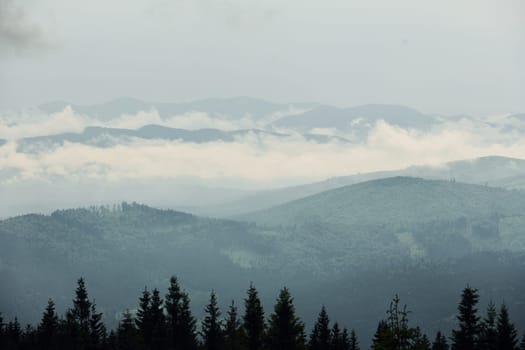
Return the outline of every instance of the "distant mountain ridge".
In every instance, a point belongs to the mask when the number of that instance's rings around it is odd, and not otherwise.
[[[437,122],[435,118],[408,107],[397,105],[368,104],[349,108],[339,108],[328,106],[319,106],[301,114],[286,116],[278,120],[275,125],[282,127],[299,128],[303,129],[322,128],[334,128],[338,130],[346,130],[373,125],[379,120],[383,120],[390,124],[406,128],[427,129]]]
[[[524,215],[525,201],[525,191],[510,191],[498,188],[438,180],[429,180],[407,177],[394,177],[364,182],[337,188],[299,199],[261,211],[240,216],[244,220],[272,226],[281,225],[295,225],[307,222],[325,222],[333,224],[353,225],[397,223],[402,224],[403,221],[413,222],[437,220],[444,218],[455,219],[463,217],[488,216],[497,214],[509,216]]]
[[[257,119],[279,111],[287,110],[291,106],[308,109],[316,105],[311,103],[297,103],[293,104],[275,103],[256,98],[246,97],[218,98],[212,98],[187,102],[148,102],[133,98],[126,97],[112,100],[104,103],[89,105],[83,105],[73,104],[63,101],[59,101],[40,105],[38,108],[43,111],[49,113],[55,113],[63,110],[66,106],[70,105],[75,111],[103,120],[109,120],[119,117],[124,114],[135,114],[141,111],[149,111],[152,109],[156,109],[162,117],[169,117],[190,112],[205,112],[214,115],[219,115],[223,117],[237,119],[248,116]]]
[[[438,166],[413,166],[399,170],[374,172],[331,178],[323,181],[302,185],[258,192],[254,194],[249,194],[242,198],[217,206],[204,207],[195,209],[198,214],[226,217],[230,217],[271,207],[333,189],[367,181],[391,177],[402,176],[418,177],[427,179],[446,180],[514,189],[525,189],[525,160],[521,159],[497,156],[488,156],[479,158],[449,162]]]
[[[178,140],[182,142],[197,143],[203,143],[220,141],[227,142],[232,142],[240,137],[252,135],[258,137],[269,136],[277,138],[288,138],[295,135],[257,129],[247,129],[228,131],[217,129],[202,129],[192,130],[168,127],[159,125],[151,124],[142,127],[138,129],[131,129],[96,127],[86,127],[82,133],[63,133],[59,134],[24,138],[17,141],[18,150],[22,152],[31,152],[44,149],[50,146],[60,146],[67,142],[80,143],[103,148],[114,146],[120,142],[135,138],[149,140],[159,139],[160,140]],[[301,135],[307,140],[321,143],[336,142],[348,143],[350,141],[341,137],[308,133]]]

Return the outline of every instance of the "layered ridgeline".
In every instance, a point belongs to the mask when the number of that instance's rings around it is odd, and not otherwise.
[[[445,180],[513,189],[525,189],[525,160],[521,159],[497,156],[488,156],[479,158],[449,162],[435,166],[413,166],[398,170],[373,172],[337,177],[314,183],[303,185],[263,191],[247,194],[240,198],[216,205],[201,206],[193,208],[194,212],[207,215],[225,217],[232,217],[276,206],[291,201],[341,187],[368,181],[391,177],[402,176],[418,177],[428,179]]]
[[[116,322],[121,312],[136,305],[136,295],[146,284],[152,288],[165,286],[172,273],[181,277],[191,293],[196,313],[200,316],[210,289],[214,287],[225,305],[232,299],[241,300],[251,280],[256,283],[265,305],[272,305],[275,290],[286,284],[293,291],[300,315],[315,315],[319,304],[323,302],[343,325],[355,328],[363,334],[372,334],[379,318],[384,318],[384,306],[396,292],[409,298],[414,320],[432,332],[453,328],[457,292],[468,283],[477,286],[485,300],[505,301],[514,312],[513,317],[520,328],[525,327],[525,307],[523,303],[525,266],[525,193],[457,182],[424,180],[415,178],[387,178],[335,189],[242,217],[245,222],[204,218],[175,211],[155,209],[137,204],[123,204],[115,207],[57,211],[50,215],[27,215],[0,221],[0,289],[0,309],[8,319],[17,314],[22,321],[35,321],[48,297],[54,296],[60,310],[70,303],[70,285],[81,275],[89,279],[98,306],[104,312],[108,323]]]

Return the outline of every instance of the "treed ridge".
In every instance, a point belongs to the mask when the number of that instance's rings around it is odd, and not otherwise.
[[[5,324],[0,313],[0,349],[16,350],[21,349],[63,350],[67,349],[110,350],[275,350],[360,350],[360,342],[356,332],[331,322],[327,309],[323,305],[308,337],[303,321],[297,316],[292,295],[285,286],[281,289],[272,311],[266,319],[257,289],[251,283],[244,300],[244,312],[241,316],[233,299],[225,315],[219,310],[216,292],[211,292],[209,302],[205,309],[205,315],[198,328],[198,320],[191,314],[189,294],[180,287],[177,277],[172,276],[166,295],[162,296],[158,289],[149,290],[146,286],[139,297],[136,313],[125,310],[116,329],[108,331],[102,320],[103,314],[98,312],[94,300],[90,300],[84,279],[78,279],[72,306],[61,317],[57,314],[53,300],[49,299],[38,325],[22,328],[17,318]],[[371,350],[525,350],[525,335],[519,340],[517,330],[510,318],[507,306],[503,302],[498,309],[491,300],[484,315],[480,315],[477,309],[479,298],[477,290],[468,286],[462,292],[457,315],[457,325],[448,337],[439,330],[431,340],[419,327],[409,325],[409,311],[396,294],[386,312],[387,317],[378,322],[377,329],[373,335]]]

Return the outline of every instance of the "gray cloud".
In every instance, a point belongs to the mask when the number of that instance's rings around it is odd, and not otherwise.
[[[28,14],[26,8],[19,3],[13,0],[0,0],[0,52],[4,53],[23,52],[30,50],[49,48],[49,44],[41,27],[32,21]]]

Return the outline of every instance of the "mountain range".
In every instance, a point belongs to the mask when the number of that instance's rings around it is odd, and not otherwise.
[[[277,207],[239,217],[237,221],[206,218],[171,210],[161,210],[137,204],[56,211],[50,215],[24,215],[0,221],[0,278],[5,282],[0,287],[0,309],[8,316],[17,314],[23,320],[33,320],[40,315],[39,308],[49,296],[56,296],[59,309],[67,306],[71,298],[70,287],[80,275],[86,277],[99,306],[110,323],[115,322],[126,307],[132,309],[145,282],[151,287],[163,288],[171,274],[177,274],[194,297],[193,304],[199,316],[211,288],[215,289],[225,306],[233,297],[239,301],[243,298],[242,292],[252,280],[260,289],[264,304],[269,307],[275,298],[274,292],[282,285],[290,286],[301,314],[311,321],[320,306],[313,302],[324,302],[341,323],[356,328],[363,334],[372,334],[377,321],[383,314],[389,300],[396,292],[412,306],[414,321],[440,320],[427,326],[433,332],[438,329],[447,330],[452,327],[458,290],[468,283],[479,288],[484,299],[504,300],[516,314],[512,315],[519,328],[525,326],[525,307],[522,302],[525,281],[521,277],[525,272],[525,212],[525,192],[456,182],[403,177],[393,177],[341,187],[283,204]],[[428,302],[428,290],[432,290],[432,303]],[[122,294],[135,289],[138,295]],[[104,305],[117,305],[112,310]]]

